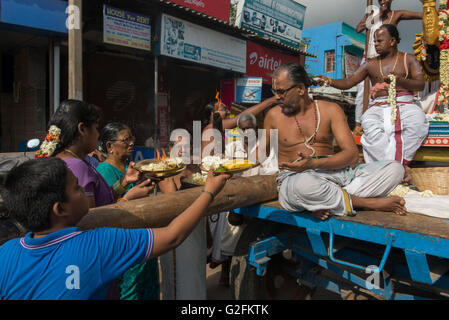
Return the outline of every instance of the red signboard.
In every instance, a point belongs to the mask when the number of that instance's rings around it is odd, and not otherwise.
[[[281,65],[289,62],[300,63],[300,56],[287,55],[273,49],[266,48],[254,43],[247,41],[247,71],[246,76],[251,77],[263,77],[263,83],[271,85],[272,81],[272,75],[275,70]]]
[[[176,3],[203,13],[217,18],[227,22],[229,21],[230,11],[230,0],[169,0],[172,2]]]

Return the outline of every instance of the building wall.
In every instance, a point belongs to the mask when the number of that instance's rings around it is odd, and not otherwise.
[[[303,39],[308,37],[311,42],[308,47],[308,52],[317,56],[317,58],[313,58],[307,57],[305,63],[307,68],[307,72],[314,75],[323,75],[334,78],[340,78],[342,73],[341,72],[342,68],[341,61],[336,60],[335,72],[329,73],[325,73],[325,52],[331,50],[335,50],[336,59],[338,55],[337,48],[337,34],[341,32],[341,22],[327,25],[315,27],[315,28],[304,29],[302,35]]]
[[[336,79],[344,78],[344,52],[349,52],[361,58],[363,55],[363,50],[354,45],[350,42],[351,38],[361,43],[365,42],[364,34],[357,34],[354,28],[342,22],[335,23],[303,30],[302,37],[307,38],[311,41],[308,47],[308,52],[317,56],[317,58],[313,58],[307,57],[305,62],[308,73],[315,75],[324,75]],[[325,51],[335,50],[335,71],[326,73],[325,70]]]

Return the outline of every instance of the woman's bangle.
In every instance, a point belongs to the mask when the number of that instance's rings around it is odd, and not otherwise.
[[[117,202],[124,201],[128,202],[129,200],[125,198],[119,198],[117,201]]]
[[[126,192],[126,190],[121,184],[120,178],[119,180],[118,180],[112,185],[112,189],[119,195],[120,195]]]
[[[333,80],[333,79],[329,77],[328,78],[328,83],[331,87]]]
[[[211,196],[212,200],[213,201],[215,197],[215,196],[212,192],[205,190],[203,190],[202,193],[207,193]]]

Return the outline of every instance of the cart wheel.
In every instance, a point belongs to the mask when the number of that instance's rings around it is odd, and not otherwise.
[[[264,278],[264,288],[267,299],[274,300],[310,300],[313,290],[310,288],[298,282],[296,277],[294,277],[283,270],[282,266],[291,263],[282,257],[283,256],[279,254],[272,257],[267,269],[267,272]]]
[[[233,256],[231,264],[230,281],[232,298],[238,300],[302,300],[309,299],[313,290],[308,287],[303,285],[299,285],[296,278],[282,271],[281,265],[286,262],[277,256],[273,257],[268,266],[266,275],[262,277],[257,275],[255,268],[247,265],[247,256]]]
[[[233,256],[231,261],[230,276],[231,297],[235,300],[262,300],[266,299],[264,292],[264,281],[263,277],[259,277],[256,273],[255,269],[247,266],[247,256]]]

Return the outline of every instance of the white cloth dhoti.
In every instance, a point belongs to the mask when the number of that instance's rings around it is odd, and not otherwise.
[[[387,97],[379,97],[372,101],[369,108],[363,115],[361,119],[361,123],[364,134],[361,139],[365,161],[368,163],[375,161],[395,160],[403,164],[409,164],[413,159],[416,152],[428,135],[429,124],[423,111],[419,106],[414,103],[414,98],[411,94],[397,97],[397,118],[393,125],[391,121],[391,109]]]
[[[347,215],[354,215],[356,212],[353,207],[350,195],[366,198],[386,197],[391,193],[402,180],[404,175],[404,169],[402,165],[395,161],[386,161],[360,165],[355,168],[347,168],[339,170],[328,171],[324,170],[309,170],[299,173],[288,171],[281,172],[278,176],[277,180],[279,195],[279,202],[284,209],[291,212],[330,210],[331,214],[340,216]]]
[[[222,254],[222,244],[221,244],[225,226],[228,224],[227,218],[228,212],[220,212],[220,213],[209,216],[209,226],[213,242],[212,247],[211,256],[212,262],[216,263],[220,263],[226,259]]]
[[[160,256],[161,266],[161,291],[163,300],[207,300],[206,273],[206,265],[207,261],[206,252],[206,218],[202,218],[190,235],[186,238],[182,244],[175,249]]]

